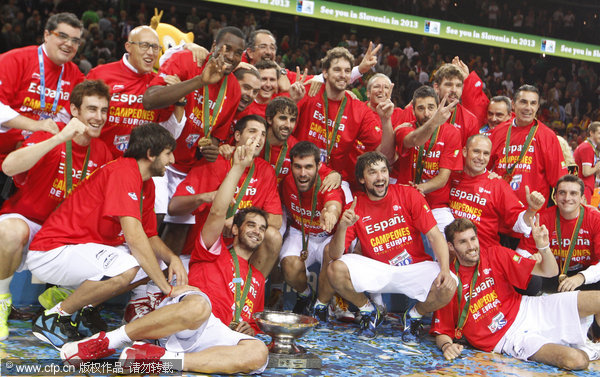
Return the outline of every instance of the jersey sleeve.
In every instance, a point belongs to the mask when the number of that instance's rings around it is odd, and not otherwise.
[[[58,153],[58,149],[55,147],[44,155],[28,170],[22,173],[18,174],[13,177],[14,182],[17,187],[21,187],[25,185],[29,182],[29,176],[28,172],[36,168],[45,164],[45,161],[54,160]],[[54,135],[44,131],[39,131],[33,133],[30,137],[25,140],[21,148],[23,148],[34,145],[49,139]]]
[[[514,251],[510,249],[499,246],[492,248],[488,254],[491,260],[502,270],[507,281],[511,282],[512,285],[520,289],[526,289],[531,277],[531,273],[536,263],[536,261],[532,259],[526,258],[518,254]]]
[[[206,247],[202,238],[201,233],[197,238],[195,242],[195,246],[192,252],[191,261],[207,261],[209,262],[216,261],[220,255],[222,251],[222,246],[224,242],[222,234],[217,241],[209,248]]]
[[[277,181],[273,167],[268,166],[269,169],[264,169],[263,172],[266,184],[264,189],[266,194],[265,201],[263,208],[267,213],[277,215],[283,215],[281,200],[277,186]]]
[[[439,168],[446,168],[453,171],[462,170],[463,164],[460,141],[460,133],[457,129],[446,123],[444,146],[440,158]]]
[[[409,190],[405,191],[407,195],[410,199],[406,200],[410,205],[410,212],[416,228],[422,233],[425,234],[434,227],[438,225],[424,197],[415,189],[409,188]]]
[[[364,104],[357,100],[352,100],[358,103],[362,112],[362,119],[357,139],[361,141],[365,147],[365,151],[374,151],[381,143],[382,131],[382,127],[380,118]]]
[[[478,124],[478,128],[480,128],[487,123],[487,111],[490,101],[483,91],[483,83],[476,73],[473,70],[464,81],[463,86],[463,90],[461,100],[462,105],[477,117]]]
[[[547,138],[547,142],[541,157],[544,159],[544,168],[547,180],[550,186],[555,187],[559,178],[569,173],[566,164],[558,139],[551,130]]]
[[[158,74],[151,82],[149,86],[157,86],[155,85],[165,86],[167,82],[163,79],[167,75],[177,75],[181,81],[185,81],[194,77],[196,75],[191,71],[190,67],[195,67],[191,52],[186,50],[173,54],[160,68]]]
[[[154,211],[155,195],[155,186],[152,179],[146,180],[143,185],[143,205],[142,224],[145,232],[148,238],[158,235],[157,230],[157,224],[156,215]]]
[[[430,335],[445,335],[449,336],[454,339],[455,329],[456,325],[458,321],[458,312],[455,304],[457,299],[455,294],[452,300],[449,304],[438,310],[434,312],[431,326],[430,331]]]
[[[140,199],[142,192],[142,183],[139,177],[132,174],[109,174],[107,180],[106,186],[112,190],[103,204],[102,212],[102,217],[107,218],[113,218],[125,216],[133,217],[142,222],[142,215]]]
[[[412,148],[410,149],[404,148],[403,142],[405,138],[406,137],[413,131],[416,129],[413,127],[400,127],[395,130],[396,150],[399,156],[407,156]]]

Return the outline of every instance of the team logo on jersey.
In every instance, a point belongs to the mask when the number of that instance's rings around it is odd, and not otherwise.
[[[35,79],[40,79],[40,74],[38,72],[34,72],[32,75],[32,78]]]
[[[519,263],[520,263],[520,262],[522,258],[521,256],[515,254],[512,258],[514,262]]]
[[[396,211],[400,210],[401,206],[397,205],[393,205],[393,210]]]
[[[115,135],[115,137],[113,143],[117,150],[124,152],[128,147],[128,146],[130,135],[125,135],[119,136],[121,135]]]
[[[295,194],[291,194],[290,197],[294,200],[298,200],[297,196]]]
[[[489,331],[493,333],[497,332],[499,330],[504,327],[507,323],[503,313],[499,312],[492,320],[492,321],[488,327]]]
[[[481,187],[479,187],[479,192],[482,193],[483,192],[483,188]]]
[[[193,187],[189,185],[188,185],[185,187],[187,191],[191,194],[195,194],[195,191]]]
[[[424,204],[423,206],[426,211],[429,212],[430,210],[427,204]]]
[[[515,191],[519,189],[522,182],[522,175],[514,175],[510,183],[510,187],[511,187],[513,191]]]
[[[137,195],[135,194],[137,193],[129,192],[128,194],[131,199],[137,201],[138,199]]]
[[[112,90],[114,91],[112,92],[120,91],[118,90],[122,90],[126,87],[125,86],[120,84],[116,84],[117,85],[114,85]]]
[[[258,182],[258,179],[254,178],[251,178],[250,183],[251,184]]]
[[[487,268],[483,269],[483,271],[485,275],[489,275],[490,271],[491,273],[491,268]]]
[[[475,87],[479,87],[483,84],[482,83],[481,81],[477,81],[475,85]]]
[[[194,146],[200,137],[200,135],[198,134],[189,134],[185,140],[187,147],[190,149]]]
[[[362,218],[362,222],[366,222],[371,220],[372,219],[371,216],[366,216]]]
[[[456,157],[458,156],[459,150],[457,149],[458,150],[454,150],[453,156]]]

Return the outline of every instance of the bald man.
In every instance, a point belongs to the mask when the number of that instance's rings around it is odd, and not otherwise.
[[[126,52],[121,60],[117,62],[101,65],[91,70],[88,75],[87,79],[101,79],[109,86],[111,97],[107,122],[102,132],[101,138],[109,147],[115,158],[120,157],[127,148],[131,131],[135,127],[144,123],[166,121],[170,119],[173,126],[169,129],[173,135],[179,124],[178,130],[182,128],[185,122],[182,105],[178,112],[179,122],[170,117],[174,108],[159,110],[144,110],[142,103],[142,97],[149,84],[156,75],[152,70],[161,49],[158,36],[155,30],[148,26],[138,26],[131,31],[125,44]]]

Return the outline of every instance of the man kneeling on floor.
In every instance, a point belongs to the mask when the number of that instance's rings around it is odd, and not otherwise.
[[[236,322],[236,326],[227,326],[211,313],[212,307],[208,296],[194,287],[188,287],[189,291],[166,297],[156,310],[109,333],[101,333],[81,341],[65,344],[61,350],[61,358],[71,364],[76,365],[89,360],[110,356],[119,348],[130,345],[134,340],[157,339],[160,346],[146,343],[136,343],[122,351],[121,360],[126,367],[140,361],[159,360],[171,362],[174,367],[193,372],[208,373],[261,373],[266,367],[268,360],[268,351],[263,342],[243,333]],[[252,162],[255,144],[251,139],[249,145],[237,147],[233,158],[233,165],[217,192],[199,240],[208,254],[231,256],[222,242],[222,235],[226,214],[237,184],[243,172]],[[233,261],[228,269],[237,271],[233,283],[241,280],[239,271],[241,266],[251,270],[256,270],[248,265],[247,259],[263,240],[267,225],[266,214],[259,210],[250,208],[235,215],[233,228],[234,240],[231,257]],[[234,306],[236,314],[233,321],[239,321],[241,308],[240,302],[248,302],[239,296],[239,286]],[[244,287],[255,287],[247,278]],[[261,272],[257,272],[251,279],[262,278]],[[245,216],[239,227],[237,219],[240,215]],[[228,287],[222,286],[223,291],[229,291]],[[217,299],[214,305],[221,305]],[[192,258],[192,271],[195,262]],[[258,298],[264,301],[264,295]],[[214,263],[225,263],[218,260]],[[239,329],[234,331],[230,327]]]
[[[98,169],[79,184],[58,208],[50,215],[32,241],[26,262],[33,275],[48,283],[76,289],[70,296],[52,308],[42,313],[34,319],[32,330],[36,337],[58,348],[67,342],[74,341],[106,329],[106,324],[95,309],[98,305],[119,294],[127,291],[139,272],[139,279],[149,276],[164,294],[176,295],[186,290],[187,274],[179,258],[161,241],[156,232],[156,217],[154,211],[154,186],[151,177],[163,175],[167,165],[173,162],[174,139],[166,129],[155,123],[149,123],[136,127],[131,134],[130,145],[123,157],[108,163]],[[169,280],[165,277],[157,259],[169,264]],[[169,282],[175,274],[178,286],[172,287]],[[80,315],[82,307],[91,312],[88,316]]]
[[[498,246],[489,247],[481,253],[475,225],[471,221],[461,218],[455,220],[444,229],[449,248],[456,256],[453,266],[459,279],[457,294],[449,304],[436,312],[431,330],[436,337],[436,343],[446,359],[451,360],[462,354],[463,346],[454,341],[463,337],[473,346],[484,351],[502,353],[523,360],[532,360],[566,369],[587,369],[590,360],[600,359],[600,343],[593,343],[585,337],[593,315],[600,315],[600,291],[573,291],[541,296],[522,296],[515,291],[513,287],[525,289],[532,275],[551,277],[558,274],[558,267],[550,246],[549,233],[545,225],[539,226],[539,215],[532,227],[532,235],[539,252],[528,258],[522,257],[511,250]]]

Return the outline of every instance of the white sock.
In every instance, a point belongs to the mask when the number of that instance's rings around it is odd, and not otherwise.
[[[72,314],[65,311],[61,308],[61,303],[58,303],[52,308],[45,311],[46,316],[47,315],[55,313],[57,313],[61,316],[71,316]]]
[[[416,306],[416,305],[412,307],[408,313],[408,316],[412,318],[417,319],[421,318],[423,316],[417,311]]]
[[[173,364],[173,369],[179,371],[183,370],[184,360],[184,355],[186,355],[182,352],[174,352],[165,350],[165,354],[161,357],[161,360],[168,360],[175,361]],[[182,360],[179,364],[178,360]]]
[[[306,286],[308,287],[302,292],[300,294],[299,292],[300,296],[307,297],[310,295],[311,291],[310,286]]]
[[[127,334],[125,330],[125,324],[117,329],[106,333],[106,336],[109,340],[109,344],[108,348],[114,349],[118,349],[132,344],[132,341]]]
[[[369,313],[375,310],[375,308],[370,301],[367,301],[367,305],[366,303],[365,305],[360,307],[359,310],[361,312],[367,312]]]
[[[2,294],[6,294],[10,293],[10,283],[12,280],[13,276],[11,276],[5,279],[0,279],[0,295]]]

